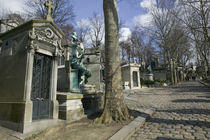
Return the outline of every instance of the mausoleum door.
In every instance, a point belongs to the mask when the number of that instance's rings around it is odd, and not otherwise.
[[[51,75],[52,61],[52,57],[47,56],[42,54],[36,53],[34,56],[33,72],[32,83],[31,99],[33,103],[33,115],[32,119],[34,120],[46,118],[49,118],[50,100],[50,83]]]
[[[138,73],[135,71],[133,71],[133,87],[138,87]]]

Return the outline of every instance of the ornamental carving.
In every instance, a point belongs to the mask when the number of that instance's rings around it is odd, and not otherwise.
[[[59,39],[57,35],[55,35],[53,31],[49,28],[35,28],[35,33],[37,37],[37,40],[47,42],[54,45],[55,46],[57,46],[57,40]]]
[[[55,49],[54,54],[55,56],[59,56],[63,55],[63,52],[64,50],[61,44],[61,40],[53,31],[53,30],[48,27],[47,28],[45,27],[41,27],[37,28],[33,28],[29,33],[29,37],[30,43],[29,48],[31,49],[38,50],[39,48],[38,44],[37,46],[37,41],[44,42],[47,44],[50,44],[47,46],[51,47],[54,47]]]

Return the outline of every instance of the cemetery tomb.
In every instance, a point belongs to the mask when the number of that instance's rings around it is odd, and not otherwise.
[[[26,23],[0,35],[1,44],[0,67],[0,96],[1,94],[0,103],[0,125],[21,132],[25,133],[48,127],[50,125],[55,125],[58,118],[58,101],[56,100],[57,78],[57,67],[59,58],[62,56],[63,49],[61,45],[61,40],[64,34],[52,21],[34,19]]]

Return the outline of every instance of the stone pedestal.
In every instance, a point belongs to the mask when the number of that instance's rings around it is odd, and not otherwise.
[[[97,87],[95,85],[91,85],[85,84],[82,88],[82,93],[85,94],[92,94],[96,93],[95,87]]]
[[[84,94],[84,98],[82,100],[83,104],[83,108],[84,108],[86,114],[89,115],[93,114],[94,113],[98,112],[103,109],[103,105],[104,103],[103,98],[104,97],[98,94]]]
[[[71,121],[74,120],[78,120],[84,117],[84,111],[82,103],[81,99],[82,101],[83,95],[81,94],[76,94],[67,92],[63,93],[65,92],[61,93],[57,93],[57,99],[59,103],[59,119],[67,120]]]
[[[153,81],[154,81],[153,74],[151,73],[152,74],[147,74],[148,80]]]
[[[76,69],[71,69],[71,73],[70,88],[70,92],[76,93],[80,93],[81,91],[80,90],[78,78],[78,70]]]

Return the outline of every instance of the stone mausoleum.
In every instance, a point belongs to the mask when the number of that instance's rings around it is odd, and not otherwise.
[[[53,21],[47,20],[34,19],[0,35],[1,54],[0,55],[0,103],[0,125],[20,132],[25,133],[48,127],[51,125],[57,124],[58,120],[58,101],[56,100],[57,78],[57,72],[58,58],[62,55],[63,49],[61,45],[61,40],[64,34],[54,23]]]
[[[101,73],[100,52],[90,50],[82,57],[77,56],[80,66],[83,66],[83,57],[85,57],[85,64],[92,72],[94,77],[85,85],[81,84],[83,72],[79,72],[79,68],[72,68],[72,57],[78,54],[76,50],[70,51],[73,48],[71,43],[65,46],[61,44],[64,34],[55,24],[51,16],[51,11],[54,8],[51,0],[50,0],[45,3],[48,13],[45,19],[34,19],[14,28],[7,28],[4,33],[0,34],[0,116],[0,125],[23,133],[27,133],[47,128],[51,126],[80,119],[85,116],[84,111],[92,113],[99,110],[103,106],[101,94],[100,96],[97,91],[101,91],[101,84],[102,80]],[[80,44],[75,44],[73,45],[79,47],[83,46]],[[62,65],[58,64],[62,61]],[[72,41],[78,41],[77,39]]]
[[[135,62],[133,63],[126,64],[121,66],[122,75],[123,87],[125,89],[139,89],[141,88],[140,77],[140,64],[139,64]]]

